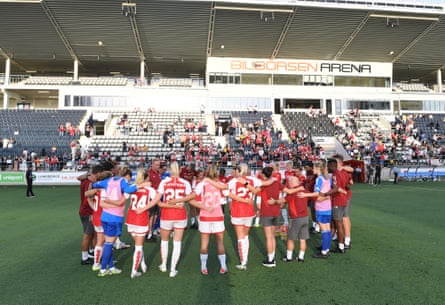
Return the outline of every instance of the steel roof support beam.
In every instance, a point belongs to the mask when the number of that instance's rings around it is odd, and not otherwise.
[[[208,30],[207,49],[207,57],[208,57],[212,56],[213,42],[214,30],[215,26],[216,12],[215,6],[215,2],[213,1],[211,5],[210,13]]]
[[[140,35],[136,19],[136,4],[127,6],[127,8],[128,12],[126,16],[128,17],[130,22],[138,53],[139,59],[140,59],[141,67],[143,64],[146,70],[148,74],[149,72],[149,68],[147,64],[146,59],[144,52]],[[142,77],[146,74],[144,73],[140,72],[140,76]],[[127,0],[127,3],[131,3],[131,1]]]
[[[414,39],[400,52],[394,57],[392,62],[393,64],[395,63],[412,48],[435,27],[440,23],[442,18],[441,18],[437,21],[435,21],[430,24],[427,28]],[[421,79],[425,77],[429,77],[432,74],[437,73],[437,68],[434,68],[434,70],[427,74],[423,75],[422,74],[419,78]],[[442,69],[445,68],[445,65],[441,67],[438,69]]]
[[[51,23],[54,29],[58,35],[67,50],[73,59],[78,61],[78,65],[83,66],[81,62],[79,60],[78,56],[74,50],[71,43],[65,35],[63,31],[52,12],[44,0],[42,0],[40,3],[44,11]]]
[[[432,22],[422,33],[421,33],[414,39],[400,52],[393,58],[392,62],[395,63],[412,48],[425,36],[435,27],[440,23],[440,20]]]
[[[0,56],[1,56],[6,60],[8,60],[9,58],[10,63],[11,63],[19,68],[24,71],[29,70],[23,66],[16,61],[14,60],[13,55],[9,55],[4,49],[0,48]]]
[[[361,30],[365,25],[369,19],[371,14],[369,11],[368,14],[363,18],[359,24],[352,33],[342,46],[338,51],[334,57],[333,60],[338,60],[339,56],[340,58],[346,50],[359,33]]]
[[[297,11],[297,7],[295,7],[292,13],[290,13],[283,28],[277,41],[271,56],[271,59],[275,59],[277,56],[283,43],[292,24],[292,23]]]

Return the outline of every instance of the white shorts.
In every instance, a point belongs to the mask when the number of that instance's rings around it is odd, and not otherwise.
[[[224,221],[200,221],[199,224],[199,231],[202,233],[208,234],[212,234],[221,233],[225,231],[225,228]]]
[[[231,221],[232,225],[237,226],[251,227],[254,216],[250,217],[231,217]]]
[[[166,230],[170,231],[174,229],[185,229],[187,226],[187,220],[162,220],[161,218],[160,223],[160,228]]]
[[[149,230],[149,226],[139,226],[135,225],[127,224],[127,230],[130,235],[135,236],[145,236],[148,232]]]
[[[98,233],[103,233],[104,231],[102,226],[94,226],[94,231]]]

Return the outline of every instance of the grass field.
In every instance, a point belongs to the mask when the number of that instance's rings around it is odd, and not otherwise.
[[[199,248],[199,232],[190,229],[185,234],[178,277],[172,279],[156,270],[159,263],[159,244],[146,243],[144,249],[149,269],[148,273],[139,278],[131,280],[129,276],[133,250],[114,251],[118,267],[124,269],[121,275],[99,278],[86,266],[80,266],[80,253],[81,225],[78,215],[79,187],[34,187],[37,198],[25,199],[25,187],[1,187],[0,216],[0,304],[250,304],[445,304],[444,276],[445,272],[444,255],[445,246],[443,218],[445,214],[444,194],[445,190],[443,183],[419,183],[385,184],[379,187],[364,185],[354,185],[352,209],[352,249],[345,254],[333,254],[326,260],[312,259],[311,255],[320,241],[320,235],[311,235],[304,264],[282,263],[280,259],[285,253],[284,242],[278,242],[277,267],[273,269],[264,268],[261,264],[265,253],[264,237],[261,229],[252,229],[250,236],[249,270],[245,273],[234,268],[238,261],[233,230],[228,224],[225,241],[228,258],[229,273],[225,275],[217,274],[219,266],[213,242],[209,257],[209,276],[200,275]],[[131,238],[125,232],[122,239],[130,243]]]

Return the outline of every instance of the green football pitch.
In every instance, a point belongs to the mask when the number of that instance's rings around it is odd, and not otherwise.
[[[358,185],[353,186],[352,211],[352,249],[343,254],[331,254],[327,260],[318,260],[311,257],[315,247],[320,244],[320,235],[311,235],[304,263],[282,263],[281,258],[285,253],[285,244],[278,240],[276,268],[265,268],[261,264],[265,254],[264,236],[261,228],[251,229],[250,236],[249,268],[247,272],[239,271],[234,267],[238,262],[234,233],[227,221],[225,240],[229,271],[226,275],[218,274],[219,265],[213,240],[209,255],[209,276],[201,276],[199,256],[200,237],[196,230],[187,230],[184,237],[178,277],[172,279],[157,270],[159,259],[159,243],[145,243],[144,249],[149,271],[140,278],[130,279],[130,271],[133,249],[115,251],[116,265],[123,270],[123,274],[100,278],[86,266],[80,265],[81,224],[78,215],[79,187],[33,187],[37,197],[28,200],[25,196],[25,187],[1,187],[0,216],[0,304],[246,304],[445,304],[444,226],[445,204],[444,200],[445,188],[442,183],[419,183],[384,184],[380,186]],[[124,226],[123,241],[131,242]]]

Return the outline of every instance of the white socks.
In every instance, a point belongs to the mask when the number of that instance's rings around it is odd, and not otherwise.
[[[218,255],[219,263],[220,261],[221,268],[227,270],[226,261],[226,255],[224,254],[220,254],[222,255]]]
[[[94,263],[96,264],[100,264],[100,262],[102,255],[102,248],[104,247],[100,246],[96,246],[94,250]]]
[[[292,260],[292,257],[293,251],[287,250],[286,254],[286,258],[289,260]]]
[[[180,241],[173,241],[173,248],[171,262],[171,271],[176,271],[176,267],[180,257],[181,251],[181,246],[182,242]]]
[[[161,264],[164,266],[168,265],[167,264],[168,255],[169,249],[168,250],[169,243],[168,239],[167,241],[161,240],[160,250],[161,260]]]
[[[271,262],[275,259],[275,252],[273,252],[269,254],[268,252],[268,261]]]
[[[207,269],[207,266],[208,254],[200,254],[201,268],[201,270],[203,270]],[[221,268],[227,270],[226,259],[226,255],[224,254],[220,254],[222,255],[218,255],[219,263],[220,261]]]
[[[238,240],[238,250],[241,264],[243,265],[247,265],[248,258],[249,244],[249,240],[247,235],[244,239]]]
[[[200,254],[201,266],[201,270],[207,269],[207,264],[208,254]]]
[[[135,250],[133,256],[132,272],[131,270],[132,274],[133,273],[137,272],[140,264],[142,260],[143,252],[142,246],[135,246]]]
[[[178,263],[180,257],[181,251],[181,241],[173,241],[173,247],[171,261],[171,271],[176,271],[176,267]],[[160,248],[161,254],[161,266],[167,266],[168,252],[169,241],[167,241],[161,240],[161,244]]]
[[[299,253],[298,257],[300,260],[304,260],[304,258],[305,252],[303,251],[299,251]]]

